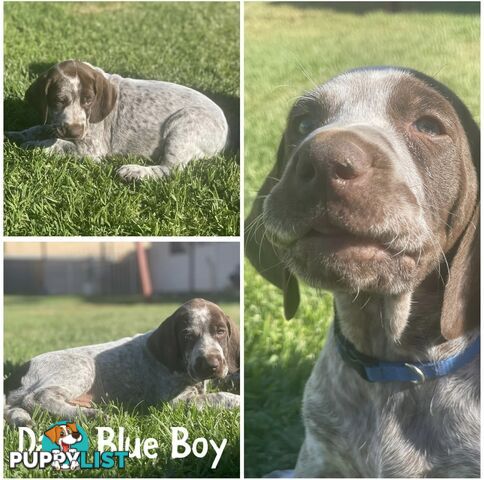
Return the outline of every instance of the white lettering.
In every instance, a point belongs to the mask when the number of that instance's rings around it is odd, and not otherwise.
[[[97,432],[98,436],[97,443],[97,451],[103,451],[107,449],[111,451],[116,451],[116,446],[113,441],[115,433],[113,429],[109,427],[96,427]],[[104,434],[108,434],[105,439]]]
[[[172,451],[171,458],[185,458],[190,454],[191,450],[190,445],[186,441],[188,438],[188,432],[186,428],[182,427],[171,427],[172,435]],[[184,449],[182,453],[178,453],[178,446],[182,446]],[[178,437],[178,433],[182,433],[182,437],[180,440]]]
[[[28,450],[29,452],[33,452],[35,448],[35,445],[36,441],[34,432],[29,428],[27,427],[19,427],[19,451],[23,451]],[[25,433],[28,437],[29,443],[29,449],[25,448],[24,443]]]
[[[198,458],[204,458],[208,451],[208,443],[206,439],[202,437],[195,439],[193,443],[192,450],[193,454]],[[201,452],[198,452],[197,444],[202,444],[202,448]]]
[[[158,454],[155,452],[150,452],[150,450],[158,449],[158,443],[156,439],[152,438],[148,438],[144,443],[144,447],[143,452],[144,450],[144,455],[148,458],[153,459],[157,458]]]

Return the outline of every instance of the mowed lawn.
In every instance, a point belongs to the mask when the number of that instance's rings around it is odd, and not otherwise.
[[[80,423],[94,442],[97,437],[95,426],[125,427],[125,437],[156,438],[160,446],[157,459],[129,459],[125,470],[83,470],[73,474],[65,473],[61,476],[109,477],[239,477],[239,412],[206,407],[201,411],[182,405],[175,407],[165,404],[149,407],[148,412],[125,411],[120,405],[112,403],[102,407],[110,421],[105,425],[97,420],[85,420]],[[90,344],[100,343],[147,331],[157,326],[183,302],[145,304],[134,300],[115,302],[110,299],[96,299],[91,301],[76,297],[41,297],[7,296],[5,301],[4,354],[4,368],[6,376],[16,366],[43,352]],[[215,456],[211,448],[206,458],[200,459],[192,455],[182,459],[171,460],[171,426],[182,426],[188,429],[190,442],[199,437],[211,438],[219,445],[225,437],[227,445],[216,469],[210,469]],[[7,463],[3,474],[8,477],[51,477],[52,469],[29,471],[22,468],[10,470]],[[18,449],[18,434],[16,430],[5,425],[4,438],[4,457],[7,462],[9,452]],[[39,436],[53,421],[61,420],[40,411],[34,417]],[[239,304],[220,301],[219,304],[235,322],[239,323]],[[91,442],[91,453],[95,445]]]
[[[38,116],[23,100],[26,89],[39,74],[57,62],[72,58],[86,61],[111,73],[117,73],[126,77],[168,81],[189,86],[212,96],[224,109],[238,140],[239,68],[239,3],[132,2],[108,3],[34,2],[6,2],[4,9],[4,96],[5,130],[20,130],[40,123]],[[151,164],[150,160],[136,157],[124,158],[117,156],[106,158],[101,164],[65,156],[48,156],[40,150],[25,151],[10,143],[4,143],[4,230],[6,235],[42,235],[47,236],[86,235],[171,235],[233,236],[239,234],[240,177],[237,147],[215,158],[193,162],[183,171],[176,172],[166,180],[126,184],[116,176],[116,171],[121,165],[130,163]]]
[[[478,4],[443,4],[414,5],[414,10],[402,9],[394,14],[384,10],[384,4],[340,4],[333,8],[306,3],[300,5],[247,3],[245,9],[245,215],[247,216],[258,189],[272,166],[290,106],[298,95],[337,74],[349,69],[366,65],[394,65],[411,67],[435,77],[452,88],[466,103],[478,121],[479,111],[479,25]],[[255,478],[276,469],[293,468],[303,439],[303,429],[300,410],[304,385],[323,345],[332,314],[332,300],[329,294],[303,287],[301,306],[295,319],[287,322],[283,319],[282,293],[267,283],[246,261],[245,285],[245,474]]]

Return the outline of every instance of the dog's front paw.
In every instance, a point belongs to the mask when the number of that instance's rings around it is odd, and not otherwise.
[[[124,165],[118,169],[117,173],[123,180],[127,181],[131,181],[140,180],[149,176],[149,174],[146,168],[140,165]]]
[[[10,141],[14,143],[19,144],[23,143],[25,141],[25,137],[23,133],[24,132],[14,131],[8,131],[4,132],[4,139]]]
[[[45,140],[30,140],[23,143],[21,145],[22,148],[27,149],[42,148],[46,152],[51,153],[55,153],[57,150],[62,151],[56,145],[56,139],[49,139]]]

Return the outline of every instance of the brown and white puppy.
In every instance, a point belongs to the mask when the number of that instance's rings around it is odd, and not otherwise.
[[[467,108],[446,86],[420,73],[404,68],[381,67],[352,70],[336,77],[298,99],[290,112],[275,166],[263,184],[247,222],[247,255],[263,276],[284,290],[286,317],[294,316],[299,300],[297,277],[314,287],[334,291],[336,315],[343,335],[362,353],[382,361],[438,361],[463,351],[479,333],[479,213],[478,196],[479,130]],[[339,476],[474,476],[479,474],[479,362],[477,358],[451,375],[416,385],[406,383],[370,384],[343,362],[331,333],[306,388],[303,413],[307,434],[295,472],[300,477]]]
[[[107,155],[137,155],[152,159],[159,164],[150,166],[126,165],[120,168],[118,174],[125,180],[165,177],[175,167],[183,167],[193,159],[213,157],[224,149],[228,140],[228,125],[223,112],[214,102],[201,93],[187,87],[167,82],[125,78],[115,74],[110,74],[86,62],[67,60],[52,67],[37,78],[26,92],[26,99],[40,114],[42,124],[17,132],[6,132],[6,137],[26,148],[43,148],[46,153],[66,154],[100,160]]]
[[[116,401],[129,406],[150,405],[165,401],[191,401],[200,406],[208,404],[230,408],[239,406],[239,396],[231,393],[220,392],[198,395],[198,384],[204,380],[222,379],[239,371],[239,337],[238,328],[216,304],[202,299],[193,299],[181,306],[155,330],[104,344],[85,346],[45,353],[35,357],[19,369],[20,375],[10,377],[5,381],[6,403],[5,414],[7,422],[18,426],[32,424],[31,414],[37,406],[62,418],[73,418],[80,414],[91,417],[100,413],[95,404],[108,401]]]

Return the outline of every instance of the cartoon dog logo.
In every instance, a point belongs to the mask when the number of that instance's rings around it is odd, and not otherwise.
[[[78,449],[72,447],[75,443],[81,442],[83,438],[82,434],[78,430],[76,423],[67,423],[64,425],[55,425],[45,432],[44,433],[45,436],[54,443],[59,446],[59,450],[51,450],[54,452],[74,452]],[[61,465],[56,461],[52,463],[52,467],[57,470],[64,469],[68,469],[75,470],[80,468],[77,461],[73,460],[70,465],[65,463]]]

